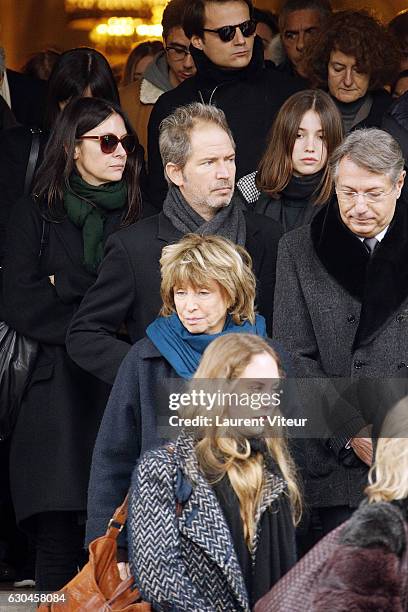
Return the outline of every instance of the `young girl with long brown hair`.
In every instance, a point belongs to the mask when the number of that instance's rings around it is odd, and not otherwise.
[[[340,113],[328,94],[319,90],[305,90],[292,95],[283,105],[277,115],[268,139],[267,147],[256,172],[241,178],[237,183],[237,187],[248,207],[258,213],[271,217],[280,222],[285,232],[310,222],[317,211],[330,199],[333,189],[333,184],[328,163],[331,154],[344,137]]]

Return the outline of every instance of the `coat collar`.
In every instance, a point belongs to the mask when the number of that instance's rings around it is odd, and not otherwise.
[[[248,598],[244,580],[235,551],[230,532],[213,489],[200,471],[194,449],[194,438],[184,431],[177,439],[175,449],[175,456],[180,471],[184,477],[180,486],[186,499],[180,519],[180,529],[186,537],[192,540],[206,552],[215,562],[223,572],[238,601],[244,610],[249,610]],[[259,527],[262,514],[284,490],[286,486],[284,480],[272,472],[266,471],[265,480],[262,491],[261,502],[256,515],[256,522]],[[258,541],[259,529],[253,546],[255,555]],[[185,501],[181,498],[177,501]]]
[[[370,342],[384,327],[390,318],[396,313],[408,296],[408,216],[407,209],[408,203],[400,198],[397,203],[395,214],[386,235],[370,258],[361,240],[344,225],[340,218],[337,201],[333,200],[330,204],[317,214],[311,225],[311,236],[317,256],[329,274],[354,298],[361,303],[361,315],[354,342],[353,350]]]

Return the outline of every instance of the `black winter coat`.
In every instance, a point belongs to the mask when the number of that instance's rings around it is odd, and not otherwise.
[[[47,82],[9,69],[6,70],[10,92],[11,106],[14,115],[19,123],[28,127],[41,127],[43,123],[47,91]]]
[[[265,69],[263,65],[263,51],[261,42],[256,38],[252,59],[248,67],[241,70],[227,71],[217,68],[200,50],[190,47],[197,69],[197,74],[186,80],[176,88],[165,93],[159,98],[154,107],[150,119],[148,129],[149,193],[150,200],[160,211],[167,191],[159,148],[159,126],[162,120],[169,115],[178,107],[194,102],[201,102],[215,105],[225,112],[227,121],[235,139],[237,155],[236,159],[237,179],[250,172],[256,167],[264,150],[269,129],[276,114],[286,99],[294,93],[304,88],[302,81],[287,76],[274,69]]]
[[[33,135],[29,128],[22,126],[18,126],[5,130],[0,133],[0,263],[3,256],[6,228],[13,206],[24,193],[24,184],[30,152]],[[40,145],[36,167],[38,168],[42,160],[48,134],[42,132],[40,135]]]
[[[70,355],[79,365],[104,381],[113,384],[119,367],[130,347],[128,343],[116,337],[124,322],[132,344],[142,338],[148,325],[156,318],[161,307],[160,290],[160,260],[162,248],[168,244],[177,242],[183,235],[161,212],[115,234],[108,240],[97,280],[85,297],[78,312],[72,321],[67,339],[67,347]],[[245,215],[247,228],[246,248],[252,257],[254,273],[258,281],[258,311],[267,319],[267,329],[271,331],[277,250],[281,232],[279,223],[248,211]]]
[[[83,244],[81,231],[67,218],[60,222],[45,223],[46,242],[40,259],[38,255],[43,226],[39,204],[31,198],[23,198],[15,206],[8,229],[3,275],[3,315],[7,323],[18,331],[39,341],[40,351],[34,372],[23,401],[11,444],[10,466],[12,495],[18,522],[40,512],[61,510],[76,511],[85,510],[91,457],[95,439],[106,403],[110,387],[78,367],[68,356],[65,347],[65,338],[68,326],[83,296],[95,279],[82,265]],[[120,216],[115,212],[105,222],[106,235],[119,226]]]

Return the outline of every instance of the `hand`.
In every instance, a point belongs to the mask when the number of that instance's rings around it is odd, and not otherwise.
[[[367,434],[367,430],[365,429],[359,432],[356,437],[352,438],[350,442],[351,447],[355,453],[366,465],[371,466],[373,459],[373,446],[371,437],[362,437]]]
[[[49,279],[51,283],[51,284],[55,286],[55,279],[54,275],[51,275],[50,274]]]
[[[118,562],[117,565],[119,572],[119,573],[121,580],[125,580],[131,576],[129,565],[129,563],[125,562]]]

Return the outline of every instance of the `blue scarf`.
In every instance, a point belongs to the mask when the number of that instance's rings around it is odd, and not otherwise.
[[[264,316],[256,315],[255,325],[246,321],[240,325],[236,324],[228,314],[222,332],[214,334],[192,334],[182,324],[178,316],[174,313],[169,317],[159,317],[147,327],[146,334],[155,346],[174,369],[181,378],[191,379],[197,369],[203,353],[208,345],[214,340],[220,336],[231,333],[248,333],[266,337],[266,328]]]

